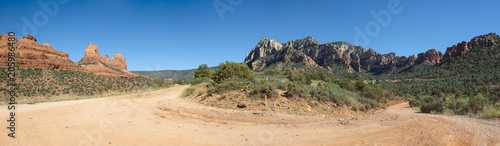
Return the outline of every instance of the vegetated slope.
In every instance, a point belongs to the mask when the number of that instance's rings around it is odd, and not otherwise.
[[[107,56],[100,56],[97,48],[94,44],[90,43],[81,62],[75,63],[70,60],[68,54],[51,47],[49,43],[40,44],[35,37],[28,34],[15,42],[14,45],[17,49],[15,58],[16,68],[16,79],[19,102],[30,101],[35,102],[39,101],[62,100],[57,98],[64,98],[68,95],[87,96],[113,92],[127,92],[145,89],[155,86],[165,85],[165,84],[146,77],[142,77],[127,71],[126,59],[118,53],[111,59]],[[6,65],[8,50],[8,35],[4,34],[0,34],[0,70],[0,77],[6,77],[7,72]],[[6,90],[7,86],[7,78],[0,78],[0,90],[5,94],[7,94]],[[29,98],[31,97],[39,97],[37,98]]]
[[[247,54],[245,62],[252,70],[264,70],[270,68],[281,70],[288,68],[300,69],[309,68],[323,68],[333,72],[333,76],[359,79],[376,84],[383,85],[386,89],[396,92],[400,96],[407,96],[411,99],[418,99],[411,105],[421,107],[425,105],[423,109],[427,112],[433,111],[438,112],[444,112],[450,109],[455,113],[462,114],[476,114],[480,113],[495,117],[500,117],[499,66],[499,53],[500,37],[494,33],[490,33],[472,38],[469,42],[461,42],[451,47],[444,53],[431,49],[416,56],[396,56],[395,53],[381,54],[372,49],[366,49],[343,42],[337,42],[322,44],[310,37],[296,40],[281,44],[274,40],[265,38],[261,39],[254,49]],[[429,106],[434,110],[427,110]],[[348,72],[353,74],[342,74]],[[295,51],[290,51],[292,47]]]
[[[87,72],[67,70],[60,71],[49,69],[33,69],[29,68],[25,69],[16,69],[17,75],[17,93],[20,97],[18,98],[24,98],[28,99],[31,97],[45,97],[48,101],[53,97],[61,95],[89,96],[102,94],[108,92],[128,92],[146,89],[153,87],[155,81],[151,79],[143,77],[120,78],[107,76],[102,76]],[[0,68],[0,76],[6,76],[6,68]],[[6,91],[7,85],[3,83],[0,87],[0,91]],[[5,83],[7,82],[7,78],[0,78],[0,82]]]
[[[310,70],[294,69],[288,68],[283,71],[272,69],[268,69],[262,72],[256,72],[251,70],[245,65],[232,62],[220,63],[220,68],[214,71],[209,71],[205,66],[200,66],[197,70],[195,75],[196,77],[193,82],[194,86],[187,89],[184,95],[195,99],[194,101],[213,106],[224,108],[235,108],[234,103],[243,102],[244,106],[239,108],[267,110],[281,110],[287,113],[312,114],[319,114],[328,115],[335,114],[337,109],[341,109],[346,108],[353,111],[361,111],[365,112],[374,109],[386,106],[389,101],[397,98],[392,93],[374,85],[368,84],[361,80],[340,79],[331,77],[323,70]]]
[[[392,88],[396,91],[415,95],[420,94],[439,95],[439,93],[451,93],[460,96],[471,96],[481,92],[484,94],[490,95],[497,100],[500,95],[498,91],[500,82],[500,46],[493,47],[479,47],[472,50],[466,55],[462,57],[457,57],[451,60],[435,66],[417,66],[408,71],[397,74],[392,74],[392,76],[384,76],[384,78],[390,79],[395,81]]]
[[[463,42],[449,48],[445,54],[442,62],[434,66],[428,65],[414,66],[397,74],[383,75],[380,77],[389,81],[384,84],[386,88],[398,93],[417,96],[413,106],[432,108],[426,112],[442,112],[448,110],[458,114],[477,113],[481,113],[484,109],[500,118],[500,37],[492,33],[486,35],[475,37],[469,42]]]

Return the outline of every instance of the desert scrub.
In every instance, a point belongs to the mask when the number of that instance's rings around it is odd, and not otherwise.
[[[254,85],[253,84],[251,81],[242,79],[237,77],[232,77],[221,83],[214,83],[216,82],[209,83],[207,84],[212,84],[209,86],[208,93],[208,94],[219,93],[225,93],[229,91],[235,91],[243,89],[246,86],[250,84]]]
[[[496,105],[490,101],[485,97],[479,93],[477,95],[470,97],[456,97],[453,95],[449,95],[445,98],[441,97],[426,96],[422,97],[418,96],[414,99],[409,102],[412,107],[420,107],[421,112],[426,113],[434,112],[439,113],[443,113],[443,112],[460,115],[470,115],[472,116],[484,114],[484,110],[487,109],[489,114],[494,115],[495,113],[495,109]]]
[[[195,85],[188,88],[184,90],[182,94],[181,93],[181,97],[196,97],[204,94],[207,93],[207,89],[209,85],[208,83],[203,83],[201,84]]]
[[[246,79],[250,79],[254,76],[254,72],[249,68],[246,65],[233,62],[225,61],[227,62],[219,64],[219,69],[215,70],[215,71],[212,76],[212,80],[217,83],[219,84],[229,79],[234,78]]]
[[[276,87],[269,83],[265,80],[260,80],[262,81],[258,81],[258,83],[254,84],[253,89],[250,89],[250,91],[249,95],[254,97],[261,98],[273,98],[278,96],[278,92],[276,91]]]
[[[486,118],[500,118],[500,103],[498,103],[494,105],[490,105],[486,106],[482,112],[481,117]]]

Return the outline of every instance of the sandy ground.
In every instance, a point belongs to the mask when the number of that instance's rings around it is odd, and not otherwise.
[[[41,145],[487,145],[500,146],[500,122],[482,120],[458,116],[451,116],[420,114],[409,108],[408,103],[403,103],[392,106],[373,114],[357,118],[343,119],[348,124],[341,124],[338,118],[312,117],[259,112],[219,109],[205,106],[186,101],[178,97],[187,86],[176,86],[168,89],[137,94],[103,98],[28,105],[17,105],[16,122],[16,139],[7,137],[9,130],[2,128],[0,138],[0,145],[24,145],[28,146]],[[8,127],[8,111],[6,106],[0,106],[1,127]]]

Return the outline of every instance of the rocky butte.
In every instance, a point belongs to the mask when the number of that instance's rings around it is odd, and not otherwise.
[[[84,57],[77,64],[81,66],[87,70],[88,70],[100,75],[107,75],[123,77],[131,77],[136,76],[138,75],[128,72],[127,67],[126,60],[120,53],[116,53],[111,60],[108,55],[103,56],[99,53],[99,49],[98,46],[92,43],[88,43],[90,44],[86,47]]]
[[[86,48],[84,56],[78,63],[71,61],[68,54],[57,50],[47,43],[41,45],[34,36],[29,34],[18,40],[15,60],[16,64],[19,68],[44,68],[58,70],[68,70],[92,72],[98,75],[103,75],[119,77],[134,77],[139,75],[128,72],[127,68],[126,59],[121,54],[117,53],[110,59],[107,55],[101,56],[96,45],[90,43],[88,47]],[[8,55],[8,34],[0,34],[0,67],[7,67]]]

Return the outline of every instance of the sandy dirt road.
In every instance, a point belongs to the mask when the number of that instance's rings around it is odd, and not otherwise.
[[[39,145],[186,145],[492,145],[500,146],[500,123],[458,116],[429,115],[417,113],[405,103],[394,105],[374,114],[358,118],[346,119],[347,124],[341,124],[338,118],[312,117],[259,112],[220,109],[208,107],[187,101],[178,97],[187,86],[176,86],[168,89],[136,94],[102,98],[37,104],[33,105],[18,105],[16,116],[16,139],[7,137],[9,129],[2,128],[0,138],[0,145],[24,145],[28,146]],[[6,106],[0,106],[1,127],[7,127],[8,112]]]

